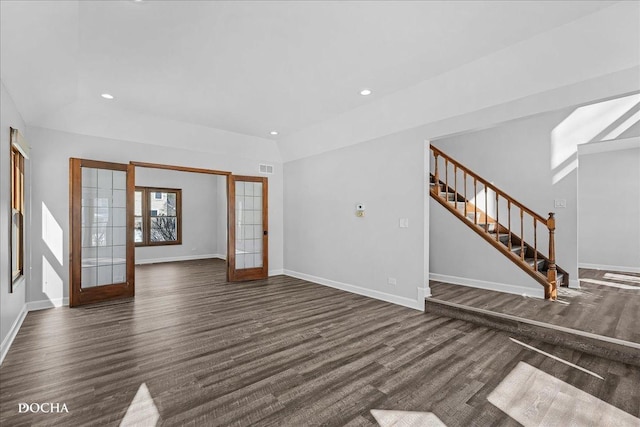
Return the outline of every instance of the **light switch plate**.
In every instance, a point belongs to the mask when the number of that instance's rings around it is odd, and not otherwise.
[[[399,221],[399,227],[402,228],[408,228],[409,226],[409,222],[408,218],[400,218]]]
[[[566,199],[555,199],[554,202],[554,207],[557,208],[566,208]]]

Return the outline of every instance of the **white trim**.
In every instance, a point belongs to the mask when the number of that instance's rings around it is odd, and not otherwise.
[[[423,288],[425,289],[424,296],[426,298],[431,297],[433,296],[431,291],[430,287],[425,287],[427,288]]]
[[[569,282],[569,288],[574,289],[580,289],[580,283],[579,279],[570,279]]]
[[[630,138],[618,139],[603,141],[601,141],[583,144],[578,145],[578,154],[581,155],[623,150],[629,149],[640,148],[640,137],[634,137]]]
[[[9,330],[9,332],[5,338],[0,346],[0,365],[1,365],[20,328],[28,312],[27,306],[28,305],[24,304],[19,314]]]
[[[417,290],[417,297],[418,301],[424,300],[425,298],[433,296],[432,295],[429,287],[428,286],[426,287],[418,287]]]
[[[625,267],[618,265],[591,264],[582,262],[578,264],[578,268],[588,268],[592,270],[619,271],[623,273],[640,273],[640,267]]]
[[[541,285],[539,289],[535,288],[511,284],[484,281],[474,279],[451,276],[434,273],[430,273],[430,280],[483,289],[496,291],[518,295],[525,295],[529,297],[534,297],[544,299],[544,290]]]
[[[27,142],[22,134],[19,130],[14,128],[9,128],[11,129],[10,134],[10,139],[11,145],[17,149],[22,155],[25,159],[29,159],[30,152],[30,148]]]
[[[27,302],[26,305],[28,311],[36,311],[45,309],[56,308],[69,305],[69,301],[68,297],[63,297],[65,298],[60,298],[50,299],[35,301]]]
[[[617,272],[640,273],[640,267],[615,266],[611,265],[607,265],[584,263],[578,263],[579,268],[591,269],[600,270],[604,270],[612,272]]]
[[[387,293],[331,280],[285,269],[284,274],[288,276],[327,286],[348,292],[357,294],[395,304],[422,311],[425,311],[424,301],[424,297],[420,300],[416,300]]]
[[[270,277],[272,276],[283,275],[285,274],[285,270],[283,269],[275,269],[273,270],[269,270],[268,275]]]
[[[423,160],[425,173],[423,177],[423,256],[423,280],[424,286],[422,291],[419,290],[418,300],[420,300],[420,292],[422,292],[424,298],[431,296],[431,291],[429,286],[430,268],[430,211],[430,194],[431,190],[430,185],[430,177],[431,141],[427,139],[424,141],[423,152]]]
[[[135,259],[135,265],[149,264],[170,262],[183,261],[203,259],[212,258],[217,258],[225,260],[227,256],[220,254],[203,254],[199,255],[193,255],[185,256],[169,257],[146,259]]]

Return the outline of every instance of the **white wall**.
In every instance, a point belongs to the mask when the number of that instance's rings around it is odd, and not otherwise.
[[[10,183],[9,179],[10,173],[10,127],[19,129],[22,134],[27,137],[25,125],[10,95],[5,88],[4,84],[0,82],[1,93],[0,100],[0,187],[0,319],[0,361],[2,360],[11,340],[10,333],[15,332],[14,328],[17,322],[21,321],[24,313],[26,298],[26,286],[24,278],[15,283],[13,294],[11,292],[9,237],[8,236],[10,212]],[[29,192],[31,164],[28,159],[25,166],[26,172],[25,207],[28,213],[31,207],[29,200]],[[27,248],[25,263],[25,272],[28,276],[31,264]],[[26,226],[26,234],[27,244],[31,236],[35,235],[27,221]]]
[[[217,232],[216,253],[222,258],[226,259],[228,250],[227,245],[228,216],[227,207],[228,199],[227,190],[227,178],[222,179],[220,177],[217,181],[217,187],[216,192],[218,211],[220,213],[216,217],[217,225],[216,223]],[[224,207],[224,211],[219,208]]]
[[[628,271],[640,273],[640,138],[635,138],[636,148],[617,149],[616,144],[622,145],[620,140],[597,144],[608,151],[590,151],[588,146],[581,146],[579,154],[579,259],[581,267],[603,269],[617,271]]]
[[[64,238],[60,252],[66,255],[60,262],[52,256],[52,252],[41,239],[34,239],[31,255],[33,260],[33,275],[28,287],[27,301],[43,301],[40,306],[63,304],[68,296],[68,255],[69,219],[68,158],[73,157],[127,163],[132,160],[230,171],[244,175],[257,175],[258,161],[250,158],[251,154],[238,145],[237,155],[198,152],[75,134],[39,128],[28,128],[32,149],[32,197],[34,209],[32,213],[33,232],[36,237],[42,233],[41,224],[45,205]],[[275,163],[275,173],[269,176],[269,223],[270,235],[269,244],[270,272],[280,272],[283,267],[282,212],[283,186],[281,164]],[[214,148],[217,141],[208,141]]]
[[[357,293],[424,310],[424,294],[428,291],[426,280],[428,249],[425,245],[425,219],[427,215],[425,168],[425,142],[417,132],[405,132],[285,164],[285,272],[291,275]],[[366,213],[362,219],[355,216],[356,203],[365,203]],[[409,228],[399,228],[399,218],[409,218]],[[396,285],[388,285],[388,277],[396,278]]]
[[[151,168],[137,167],[135,173],[136,186],[182,189],[182,245],[176,245],[137,247],[135,251],[136,263],[146,263],[217,257],[226,259],[226,246],[223,252],[219,252],[219,227],[221,220],[226,223],[227,209],[226,198],[218,196],[220,184],[226,185],[226,176],[184,172]]]
[[[464,128],[457,117],[511,104],[500,112],[500,121],[474,123],[480,126],[560,108],[602,97],[638,89],[638,78],[640,59],[640,42],[638,20],[639,2],[619,2],[609,7],[505,48],[413,86],[374,100],[362,106],[287,136],[278,142],[285,162],[369,140],[419,126],[430,126],[424,137],[431,138],[448,134],[439,132],[437,122],[457,118],[452,133],[471,129],[474,121],[470,120],[469,126]],[[516,102],[531,97],[535,98],[535,102],[527,105]],[[551,94],[554,89],[562,93]]]

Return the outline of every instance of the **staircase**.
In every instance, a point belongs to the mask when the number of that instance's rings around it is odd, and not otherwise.
[[[544,287],[545,298],[555,300],[557,296],[557,286],[568,286],[569,280],[568,273],[555,264],[555,222],[554,213],[550,213],[548,218],[542,217],[437,148],[431,145],[430,195],[439,203]],[[539,238],[539,234],[544,234],[543,238]]]

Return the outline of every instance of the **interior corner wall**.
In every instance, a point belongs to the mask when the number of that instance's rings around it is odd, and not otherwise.
[[[640,148],[628,149],[579,155],[579,262],[581,267],[640,273]]]
[[[275,165],[275,173],[269,176],[269,254],[270,270],[282,270],[283,264],[282,197],[283,185],[281,164],[268,159],[253,158],[239,146],[236,155],[216,153],[213,148],[211,152],[200,152],[64,132],[47,129],[28,127],[29,141],[32,147],[32,207],[31,217],[33,236],[42,236],[43,217],[47,217],[52,227],[58,227],[63,247],[49,248],[41,238],[32,239],[32,278],[27,290],[27,302],[36,302],[40,308],[62,304],[68,296],[69,274],[69,158],[74,157],[120,163],[137,161],[230,171],[240,175],[258,175],[258,164],[267,161]],[[65,254],[60,260],[53,256],[53,251]],[[215,147],[217,141],[211,140],[210,146]]]
[[[218,243],[219,223],[226,220],[227,212],[226,207],[227,203],[226,197],[218,198],[219,181],[226,182],[226,176],[140,167],[136,167],[135,176],[136,186],[181,189],[181,209],[182,243],[178,245],[167,245],[136,247],[135,252],[136,264],[207,258],[226,258],[226,247],[224,252],[219,252]]]
[[[309,157],[285,163],[284,219],[285,223],[285,273],[292,276],[422,310],[424,310],[425,270],[429,255],[425,253],[426,192],[425,163],[426,158],[424,136],[416,130],[412,130]],[[365,204],[365,217],[356,217],[356,204]],[[400,218],[407,218],[409,228],[399,228]],[[395,279],[396,284],[389,284],[389,278]]]
[[[2,357],[8,347],[14,327],[24,314],[26,299],[26,287],[25,278],[21,279],[15,284],[13,292],[11,292],[9,237],[8,236],[10,212],[10,127],[17,128],[28,139],[24,122],[4,84],[0,82],[1,89],[0,98],[0,198],[0,322],[0,340]],[[26,185],[30,186],[30,161],[26,160],[25,165]],[[26,248],[25,257],[25,276],[29,275],[30,260],[28,256],[28,248]],[[25,208],[28,213],[31,207],[29,203],[29,189],[28,186],[25,190]],[[26,228],[27,235],[26,239],[33,234],[28,224]]]
[[[555,236],[557,265],[567,271],[574,284],[578,277],[577,218],[577,169],[567,169],[567,174],[554,183],[554,177],[559,172],[551,168],[552,142],[552,130],[572,113],[573,109],[560,110],[504,123],[487,129],[435,140],[433,144],[445,153],[463,164],[545,218],[549,212],[556,212],[557,226]],[[432,232],[430,242],[432,250],[430,264],[432,273],[446,275],[455,270],[455,266],[464,261],[459,252],[462,241],[451,239],[436,239]],[[480,275],[468,270],[466,279],[470,281],[477,280],[499,283],[523,283],[520,278],[504,271],[496,267]],[[486,261],[488,265],[494,263],[491,251],[495,251],[487,242],[485,251],[478,252],[475,256]],[[430,217],[430,230],[446,227],[433,213]],[[554,208],[554,199],[566,199],[566,208]],[[529,283],[537,284],[533,278],[528,278]],[[469,229],[467,233],[470,237],[474,232]],[[436,248],[440,257],[434,256]],[[441,205],[432,209],[444,209]]]

